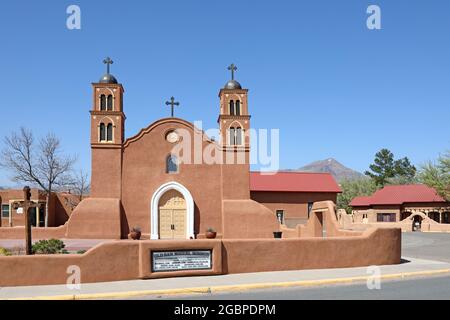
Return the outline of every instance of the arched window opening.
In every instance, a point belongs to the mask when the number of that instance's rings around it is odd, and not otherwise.
[[[112,95],[108,95],[107,100],[107,109],[108,111],[112,111],[113,109],[113,97]]]
[[[178,173],[179,168],[178,167],[178,161],[177,157],[173,155],[169,155],[166,160],[166,173]]]
[[[235,114],[236,116],[240,116],[241,115],[241,111],[240,100],[237,100],[235,103]]]
[[[235,105],[233,100],[231,100],[230,103],[230,115],[235,115]]]
[[[236,141],[235,138],[236,132],[235,134],[236,130],[234,127],[230,127],[229,132],[229,144],[231,145],[235,145]]]
[[[100,141],[106,141],[106,130],[105,125],[106,124],[102,123],[100,125]]]
[[[237,129],[236,127],[236,145],[242,145],[242,128],[238,127]]]
[[[105,140],[109,141],[113,141],[113,126],[111,123],[107,125],[107,139]]]
[[[106,96],[102,94],[100,97],[100,109],[101,111],[105,111],[106,109]]]

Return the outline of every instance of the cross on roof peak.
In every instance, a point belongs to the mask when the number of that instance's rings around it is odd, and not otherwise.
[[[174,106],[179,106],[180,104],[179,102],[175,102],[175,98],[172,96],[170,99],[170,101],[166,101],[166,105],[169,106],[170,104],[171,108],[171,116],[173,119],[174,115]]]

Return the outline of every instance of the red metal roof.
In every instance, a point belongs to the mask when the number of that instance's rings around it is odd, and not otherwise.
[[[367,197],[357,197],[352,200],[350,204],[352,206],[360,206],[383,205],[401,205],[405,203],[421,203],[442,202],[446,202],[443,198],[439,196],[433,188],[420,184],[414,185],[399,185],[385,186],[384,188],[377,191],[371,196]]]
[[[250,172],[250,191],[265,191],[288,192],[321,192],[340,193],[341,190],[331,174],[327,173],[288,172],[274,172],[270,174],[257,172]]]
[[[351,201],[350,205],[353,206],[370,206],[371,196],[358,196],[360,197],[356,197]]]

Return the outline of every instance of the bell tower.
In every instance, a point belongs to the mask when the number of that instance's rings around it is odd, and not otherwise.
[[[90,112],[91,116],[91,140],[92,162],[92,170],[91,193],[93,197],[110,198],[121,198],[121,179],[122,157],[122,150],[124,139],[125,114],[123,112],[123,98],[124,90],[122,86],[110,72],[110,66],[114,62],[108,57],[103,62],[107,67],[106,74],[96,83],[92,83],[93,91],[93,104]]]
[[[220,106],[220,112],[218,120],[220,133],[220,147],[222,151],[222,161],[223,199],[249,199],[250,195],[249,186],[249,180],[250,162],[249,158],[250,150],[250,117],[248,107],[248,90],[242,88],[241,84],[234,79],[237,68],[233,63],[228,68],[231,73],[231,78],[219,92]]]

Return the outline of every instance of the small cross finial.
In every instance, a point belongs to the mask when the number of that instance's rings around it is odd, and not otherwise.
[[[228,65],[228,70],[232,71],[231,72],[231,77],[233,81],[234,79],[234,73],[237,69],[236,64],[235,66],[233,62],[229,67]]]
[[[171,108],[171,117],[174,117],[174,106],[179,106],[180,104],[179,102],[175,102],[175,98],[172,96],[170,99],[170,101],[166,101],[166,105],[169,106],[170,104]]]
[[[110,65],[114,63],[112,59],[110,57],[106,57],[103,61],[103,63],[107,65],[107,74],[111,73],[110,72]]]

